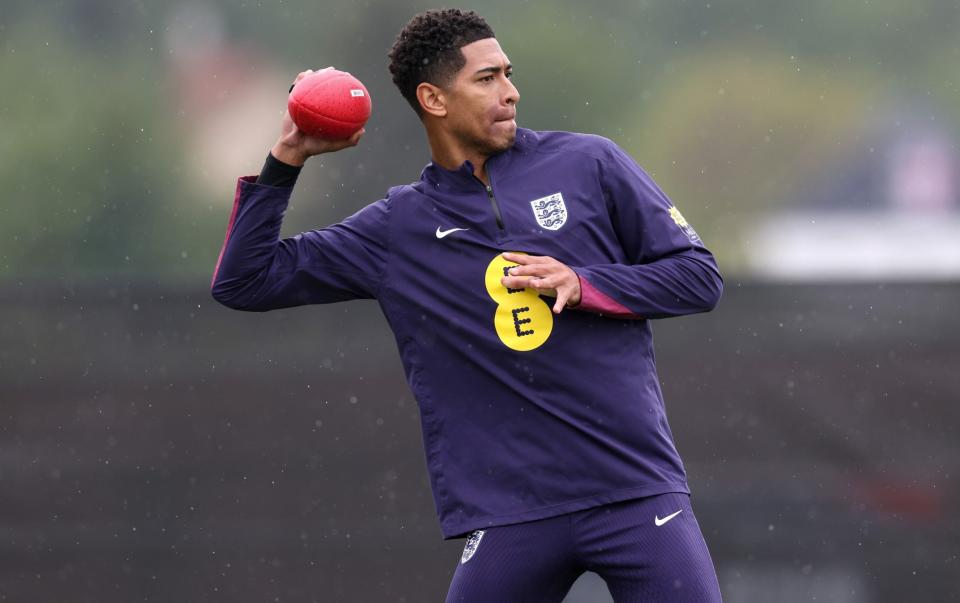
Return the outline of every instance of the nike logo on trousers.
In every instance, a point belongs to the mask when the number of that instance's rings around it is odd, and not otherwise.
[[[683,511],[681,509],[661,519],[655,514],[655,525],[658,527],[663,525]]]

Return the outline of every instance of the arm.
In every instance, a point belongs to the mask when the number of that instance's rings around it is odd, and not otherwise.
[[[236,199],[226,237],[212,281],[212,295],[219,302],[234,309],[260,311],[314,303],[329,303],[359,298],[374,298],[378,292],[386,260],[386,235],[389,203],[384,199],[369,205],[340,223],[280,240],[279,235],[283,216],[293,187],[276,187],[255,183],[253,177],[245,177],[238,180]]]
[[[281,136],[269,154],[259,177],[243,177],[238,181],[233,211],[211,284],[213,297],[227,306],[238,309],[259,311],[312,303],[326,303],[354,298],[375,297],[387,256],[385,248],[388,208],[386,199],[370,205],[339,224],[280,240],[279,235],[283,215],[302,165],[310,156],[356,146],[363,130],[344,142],[308,137],[300,133],[286,112],[282,123]],[[298,75],[297,81],[309,74],[309,70]]]
[[[612,225],[625,256],[625,262],[577,267],[568,266],[551,257],[504,253],[505,259],[518,264],[501,281],[504,286],[514,288],[532,287],[542,294],[557,298],[552,310],[558,314],[566,307],[622,318],[660,318],[708,311],[715,307],[722,291],[722,280],[713,256],[702,244],[699,237],[651,179],[630,157],[611,142],[607,141],[606,155],[599,163],[599,176]]]
[[[661,318],[709,311],[715,307],[722,293],[722,278],[713,255],[706,248],[696,233],[662,191],[631,157],[611,142],[599,166],[601,183],[613,226],[628,262],[621,263],[573,267],[579,278],[582,292],[579,309],[602,312],[629,318]]]

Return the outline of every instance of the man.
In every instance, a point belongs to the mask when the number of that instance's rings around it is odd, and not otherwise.
[[[715,570],[690,505],[686,477],[668,426],[655,366],[649,320],[712,310],[719,298],[723,283],[712,255],[655,183],[614,143],[598,136],[519,129],[515,120],[519,93],[510,80],[512,67],[489,27],[476,13],[449,9],[418,14],[402,29],[390,53],[392,78],[425,126],[432,158],[416,183],[391,188],[386,196],[338,224],[278,241],[282,217],[299,169],[310,156],[356,145],[363,132],[341,143],[304,136],[285,114],[281,133],[259,177],[241,177],[226,239],[213,280],[213,297],[230,307],[254,311],[359,298],[376,298],[394,332],[407,377],[419,405],[431,484],[444,539],[468,537],[446,601],[493,602],[559,602],[580,573],[593,570],[606,581],[616,601],[720,601]]]

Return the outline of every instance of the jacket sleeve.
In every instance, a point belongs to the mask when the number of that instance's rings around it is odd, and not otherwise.
[[[386,198],[371,204],[339,223],[322,229],[309,231],[281,240],[279,236],[283,216],[293,189],[257,184],[255,175],[239,178],[233,209],[224,242],[211,284],[213,298],[227,306],[238,310],[261,311],[308,304],[327,303],[359,298],[375,298],[378,292],[385,268],[388,212],[388,202]]]
[[[627,154],[612,142],[606,140],[605,152],[599,163],[599,174],[605,202],[615,232],[626,258],[625,263],[570,267],[579,275],[581,286],[581,301],[575,308],[623,318],[661,318],[709,311],[715,307],[722,293],[722,279],[714,257],[703,244],[700,238],[649,175]]]

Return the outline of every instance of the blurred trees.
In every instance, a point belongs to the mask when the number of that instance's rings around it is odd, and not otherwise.
[[[192,194],[182,185],[179,141],[171,130],[165,86],[155,59],[141,45],[122,46],[107,54],[90,47],[84,48],[63,31],[69,25],[53,19],[26,18],[12,28],[7,25],[2,47],[4,59],[0,64],[0,80],[9,85],[0,103],[0,185],[5,194],[0,223],[0,272],[5,278],[78,279],[112,272],[144,277],[158,273],[174,275],[191,250],[171,245],[172,233],[193,230],[205,217],[183,201]]]
[[[724,256],[727,264],[738,265],[744,246],[739,238],[750,238],[749,228],[763,212],[796,200],[797,192],[824,171],[826,164],[839,163],[857,150],[861,131],[877,111],[876,85],[862,73],[842,78],[819,65],[803,65],[793,57],[779,56],[771,48],[744,46],[720,49],[706,57],[694,55],[676,63],[650,104],[650,119],[635,123],[634,153],[670,192],[674,200],[715,252]]]
[[[476,7],[491,23],[516,67],[516,81],[521,92],[520,123],[526,127],[595,132],[615,139],[649,170],[732,271],[738,267],[737,249],[756,215],[792,200],[798,183],[853,154],[868,152],[858,141],[895,104],[924,103],[925,118],[953,136],[960,118],[955,62],[959,57],[960,8],[953,1],[838,3],[820,0],[804,3],[619,0],[600,4],[497,1]],[[6,83],[0,106],[0,182],[5,198],[0,210],[0,274],[5,279],[44,278],[82,279],[101,274],[194,279],[209,275],[226,224],[226,203],[211,203],[187,176],[192,168],[172,93],[163,39],[175,6],[70,0],[52,6],[9,0],[0,19],[0,80]],[[373,200],[391,184],[413,180],[428,159],[418,124],[388,79],[385,56],[397,31],[411,15],[430,6],[421,2],[325,2],[265,0],[257,3],[216,2],[208,5],[223,16],[225,36],[260,50],[291,71],[336,63],[362,76],[374,95],[374,119],[363,154],[325,159],[351,197],[307,212],[311,226],[343,217],[345,210]],[[322,183],[308,192],[330,191],[334,181],[325,175]],[[232,199],[233,182],[224,182],[223,195]]]

